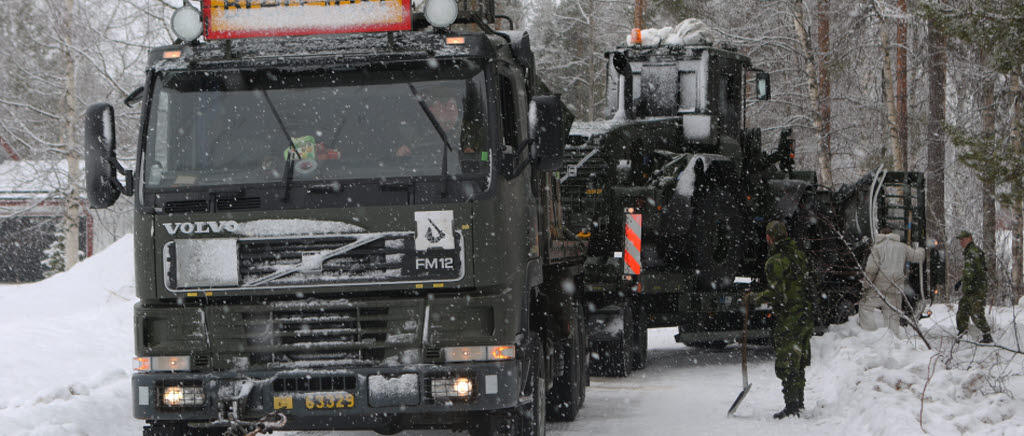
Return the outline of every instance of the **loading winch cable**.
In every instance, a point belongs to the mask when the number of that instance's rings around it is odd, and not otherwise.
[[[287,422],[287,417],[279,411],[276,410],[262,417],[257,423],[248,422],[234,421],[230,427],[224,432],[223,436],[255,436],[259,434],[268,434],[275,430],[282,429]]]

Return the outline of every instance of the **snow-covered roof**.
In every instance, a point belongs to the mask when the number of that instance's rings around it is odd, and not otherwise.
[[[654,47],[666,45],[687,45],[710,44],[714,42],[714,38],[710,30],[703,21],[693,18],[689,18],[672,27],[654,28],[650,28],[641,30],[641,38],[640,45],[647,47]],[[627,45],[637,45],[632,34],[627,39]]]
[[[4,152],[7,159],[14,160],[19,160],[20,158],[16,151],[10,145],[3,137],[0,137],[0,147]],[[5,155],[0,155],[1,156]]]
[[[0,199],[37,199],[44,198],[59,188],[66,174],[67,161],[33,160],[7,160],[0,163]]]

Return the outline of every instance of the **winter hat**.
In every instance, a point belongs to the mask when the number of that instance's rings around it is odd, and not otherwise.
[[[776,220],[769,222],[766,228],[766,234],[774,240],[780,240],[788,237],[788,233],[785,224],[780,221]]]

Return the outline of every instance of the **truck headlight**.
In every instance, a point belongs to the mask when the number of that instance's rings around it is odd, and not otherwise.
[[[184,7],[178,9],[172,14],[171,23],[172,32],[183,41],[187,42],[191,42],[199,38],[202,34],[203,29],[202,18],[202,13],[197,9],[186,2]]]
[[[500,345],[498,346],[477,346],[455,347],[446,347],[442,349],[442,353],[447,363],[480,361],[492,361],[511,360],[515,358],[515,347],[511,345]]]
[[[164,388],[161,396],[164,405],[174,407],[194,407],[203,405],[205,401],[205,394],[202,387],[198,386],[169,386]]]
[[[456,21],[459,11],[458,6],[455,0],[428,0],[424,9],[424,16],[431,25],[438,28],[445,28],[451,25]]]
[[[140,372],[157,371],[191,371],[191,360],[190,356],[151,356],[149,357],[135,357],[134,362],[133,369]]]
[[[431,392],[435,400],[442,400],[462,398],[470,398],[473,394],[473,382],[468,378],[461,377],[453,379],[447,378],[435,379],[431,380]]]

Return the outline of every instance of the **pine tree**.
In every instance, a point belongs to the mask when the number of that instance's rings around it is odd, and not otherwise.
[[[936,29],[967,44],[987,61],[986,67],[1005,76],[1011,106],[1010,133],[1008,138],[998,138],[987,132],[977,132],[951,126],[951,141],[964,152],[958,157],[963,163],[974,170],[981,181],[987,186],[1005,186],[1008,190],[999,197],[1001,203],[1013,211],[1012,282],[1018,296],[1024,282],[1024,190],[1024,93],[1021,88],[1024,75],[1024,51],[1020,50],[1024,43],[1024,3],[1017,0],[930,0],[922,5],[926,16]]]
[[[40,262],[43,267],[43,275],[47,278],[66,270],[65,255],[66,250],[65,237],[65,233],[58,229],[52,233],[54,239],[49,246],[44,252],[44,259]],[[77,260],[81,261],[85,257],[83,252],[79,251]]]

